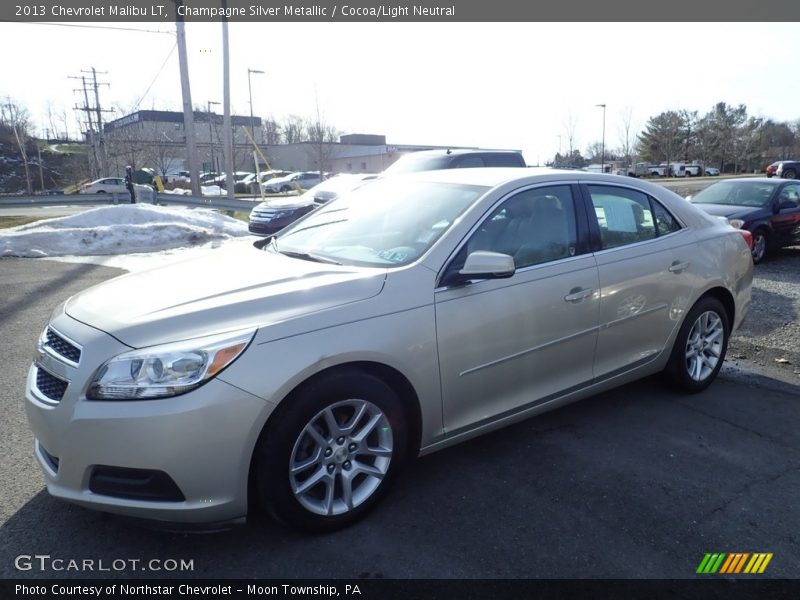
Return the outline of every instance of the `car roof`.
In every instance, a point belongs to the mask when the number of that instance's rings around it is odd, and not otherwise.
[[[477,154],[521,154],[520,150],[498,149],[461,148],[443,148],[436,149],[416,151],[405,154],[403,156],[423,157],[430,156],[439,156],[443,155],[447,156]]]
[[[388,173],[380,177],[395,178],[403,177],[426,181],[442,183],[451,183],[495,187],[511,181],[530,179],[534,181],[538,179],[573,181],[579,180],[588,182],[623,183],[631,183],[631,178],[606,174],[572,170],[564,170],[545,167],[481,167],[477,168],[466,168],[446,169],[393,174]]]

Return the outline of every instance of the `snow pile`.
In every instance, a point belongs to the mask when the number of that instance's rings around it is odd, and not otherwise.
[[[227,191],[219,186],[215,185],[210,185],[208,186],[201,186],[201,195],[206,196],[219,196],[226,195]],[[165,190],[161,193],[183,195],[191,195],[191,190],[186,188],[181,188],[177,187],[171,190]]]
[[[247,224],[207,209],[194,209],[135,204],[95,208],[75,215],[45,220],[0,231],[0,256],[31,257],[106,255],[156,251],[165,249],[192,246],[249,235]]]

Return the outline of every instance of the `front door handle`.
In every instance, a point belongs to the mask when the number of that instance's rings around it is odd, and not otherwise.
[[[594,293],[594,289],[573,288],[568,295],[563,298],[567,302],[576,303],[580,302]]]
[[[688,268],[690,264],[689,262],[683,262],[675,261],[668,267],[669,272],[675,273],[679,273]]]

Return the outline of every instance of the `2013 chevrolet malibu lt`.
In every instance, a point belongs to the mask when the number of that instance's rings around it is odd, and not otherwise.
[[[27,381],[26,408],[50,494],[94,509],[172,522],[221,522],[239,519],[258,506],[288,525],[309,530],[334,530],[362,516],[381,498],[404,461],[650,374],[664,371],[677,387],[695,393],[712,383],[723,363],[730,333],[743,321],[750,301],[752,270],[750,251],[739,232],[659,186],[622,177],[565,171],[496,168],[437,171],[383,178],[340,197],[255,246],[113,279],[75,295],[55,310],[41,337]]]

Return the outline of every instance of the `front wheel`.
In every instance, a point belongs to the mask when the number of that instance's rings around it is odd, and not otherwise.
[[[684,392],[695,393],[704,390],[713,382],[722,366],[726,354],[730,331],[728,316],[724,307],[720,301],[712,297],[706,297],[699,300],[688,313],[682,325],[674,344],[672,353],[665,373],[673,385]]]
[[[797,174],[795,170],[793,169],[787,169],[783,171],[783,173],[782,177],[786,179],[795,179],[797,178]]]
[[[752,248],[751,252],[753,261],[754,264],[758,264],[766,258],[769,248],[769,241],[767,233],[762,228],[752,233]]]
[[[262,434],[256,451],[253,474],[259,503],[275,518],[285,524],[302,530],[319,532],[337,530],[359,519],[375,506],[390,485],[396,471],[406,452],[407,432],[399,398],[385,382],[371,375],[353,370],[323,377],[285,400],[287,404]]]

